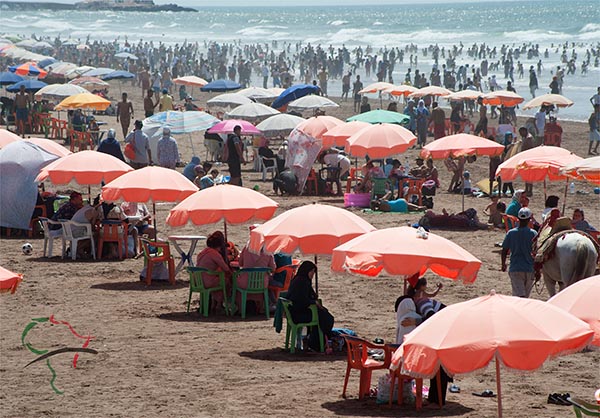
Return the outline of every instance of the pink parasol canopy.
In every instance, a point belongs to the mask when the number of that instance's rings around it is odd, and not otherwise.
[[[9,293],[14,294],[22,280],[22,275],[20,274],[14,273],[0,266],[0,293],[11,292]]]
[[[371,125],[362,129],[347,139],[346,150],[352,155],[356,157],[363,157],[368,154],[370,158],[383,158],[391,155],[403,153],[416,142],[416,136],[407,129],[397,125],[384,123],[380,124]]]
[[[296,129],[314,138],[318,139],[322,139],[323,135],[328,131],[334,127],[345,124],[344,122],[334,117],[330,116],[316,116],[308,119],[302,122],[296,126]]]
[[[48,139],[42,138],[26,138],[25,141],[32,143],[38,146],[46,151],[59,157],[63,157],[72,154],[72,152],[63,146],[54,141]]]
[[[451,135],[440,138],[424,146],[420,154],[422,158],[445,159],[449,157],[456,158],[462,156],[468,156],[472,155],[483,156],[496,156],[501,154],[504,150],[504,146],[488,139],[473,135],[462,133],[461,134]]]
[[[207,131],[210,133],[219,133],[226,134],[233,133],[235,126],[240,126],[242,135],[262,135],[262,132],[256,128],[253,124],[249,122],[244,120],[234,119],[229,119],[218,123],[212,127]]]
[[[563,180],[568,177],[559,171],[567,165],[576,163],[584,159],[563,148],[551,146],[540,146],[519,153],[505,161],[499,166],[496,172],[496,176],[501,176],[503,181],[512,181],[520,177],[523,181],[531,183],[544,181],[547,177],[550,181]]]
[[[366,122],[358,121],[351,121],[353,122],[348,122],[341,125],[338,125],[327,131],[322,135],[323,147],[328,148],[335,146],[345,146],[347,138],[351,137],[354,134],[364,128],[371,126],[371,124]]]
[[[0,129],[0,149],[12,142],[13,142],[21,140],[21,137],[5,129]]]

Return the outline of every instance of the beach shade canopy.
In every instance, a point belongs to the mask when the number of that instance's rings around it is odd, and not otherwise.
[[[323,135],[328,131],[334,127],[345,124],[344,122],[332,116],[317,116],[309,118],[297,125],[296,129],[302,132],[307,135],[311,136],[316,139],[320,139],[321,141]]]
[[[318,93],[319,89],[318,87],[313,85],[307,84],[296,84],[284,90],[275,100],[272,104],[272,108],[278,109],[295,100],[310,94],[314,94]]]
[[[290,169],[296,178],[296,191],[300,194],[302,194],[307,179],[315,161],[322,148],[322,141],[307,134],[297,128],[295,128],[287,138],[288,144],[286,155],[286,168]]]
[[[249,87],[238,91],[238,93],[250,99],[260,102],[267,101],[271,101],[278,97],[280,93],[275,93],[267,89],[259,87]]]
[[[497,156],[502,154],[504,150],[504,146],[488,139],[470,134],[461,133],[440,138],[424,146],[420,153],[421,157],[437,159],[456,158],[463,156],[469,156],[473,155],[480,156]]]
[[[563,174],[572,179],[585,180],[595,184],[600,185],[600,156],[583,159],[567,165],[559,170],[559,174]]]
[[[273,115],[279,114],[280,112],[270,107],[260,103],[248,103],[236,107],[232,110],[226,114],[227,118],[235,119],[239,119],[246,120],[252,122],[266,118]]]
[[[121,52],[116,54],[115,53],[114,57],[124,59],[133,60],[137,60],[138,58],[137,56],[128,52]]]
[[[84,88],[89,91],[97,89],[103,89],[107,88],[111,85],[97,77],[87,76],[83,76],[73,80],[68,83],[74,85],[80,86]]]
[[[202,87],[209,83],[208,82],[202,78],[195,76],[183,76],[185,77],[180,77],[176,78],[173,80],[174,84],[181,85],[183,85],[193,87]]]
[[[49,100],[63,99],[74,95],[84,93],[88,93],[88,91],[84,88],[74,84],[51,84],[45,86],[37,91],[35,95],[36,100],[40,100],[44,99]]]
[[[9,67],[9,71],[21,76],[36,76],[40,78],[44,78],[48,72],[38,67],[35,63],[31,62],[26,63]]]
[[[0,266],[0,293],[9,293],[14,294],[22,280],[22,275],[20,274],[14,273]]]
[[[123,79],[131,79],[137,77],[132,73],[127,71],[121,70],[117,70],[102,76],[100,77],[104,80]]]
[[[504,182],[514,181],[519,177],[524,181],[530,183],[545,181],[547,179],[551,181],[566,180],[568,177],[559,171],[564,167],[584,160],[568,150],[560,147],[546,146],[542,145],[519,153],[500,164],[496,172],[496,176],[500,176]]]
[[[322,108],[339,108],[339,105],[331,100],[325,97],[312,94],[295,100],[288,104],[288,108],[291,110],[297,110],[301,111],[321,109]]]
[[[442,87],[436,86],[428,86],[419,89],[415,92],[410,94],[408,97],[413,98],[421,98],[427,96],[439,96],[443,97],[448,96],[453,92]]]
[[[58,61],[58,60],[52,57],[48,57],[38,62],[38,67],[45,69],[48,66]]]
[[[535,108],[538,108],[545,105],[553,105],[557,107],[569,107],[573,105],[573,101],[561,95],[557,94],[546,94],[537,97],[533,99],[526,103],[523,107],[524,110]]]
[[[386,110],[376,109],[349,117],[346,122],[359,121],[366,122],[372,124],[382,123],[397,124],[406,124],[410,121],[410,117],[404,114],[396,112]]]
[[[591,344],[600,348],[600,304],[597,302],[600,301],[600,275],[596,275],[577,282],[567,287],[551,298],[547,302],[568,312],[587,323],[594,332],[594,336],[592,340]]]
[[[104,67],[98,67],[96,68],[88,71],[82,74],[82,76],[91,77],[102,77],[111,73],[115,72],[115,70],[110,68]]]
[[[393,96],[401,96],[405,97],[419,90],[415,87],[410,85],[394,85],[391,87],[387,88],[382,91]]]
[[[445,96],[445,98],[451,101],[457,101],[476,100],[484,94],[476,90],[467,89],[462,91],[454,92],[449,95]]]
[[[288,114],[276,114],[259,123],[256,127],[259,130],[267,137],[288,136],[296,126],[305,120],[304,118]]]
[[[11,143],[16,141],[20,141],[21,139],[22,138],[12,132],[5,129],[0,129],[0,149],[1,149]]]
[[[327,131],[322,135],[323,147],[328,148],[335,146],[346,146],[346,140],[354,134],[364,128],[371,126],[371,124],[366,122],[358,121],[351,121],[353,122],[348,122],[341,125],[338,125]]]
[[[502,90],[500,91],[495,91],[487,94],[483,96],[483,103],[487,105],[500,106],[512,107],[516,106],[524,101],[523,97],[511,91]]]
[[[23,81],[23,77],[11,72],[0,72],[0,85],[3,86],[10,85]]]
[[[25,91],[30,93],[32,92],[36,92],[43,88],[47,86],[47,83],[38,80],[32,79],[27,79],[14,84],[13,84],[5,89],[9,92],[15,93],[20,91],[21,86],[25,86]]]
[[[65,75],[68,79],[73,79],[79,77],[83,74],[87,72],[96,68],[97,67],[89,66],[79,66],[81,67],[76,67],[66,72]]]
[[[253,124],[249,122],[244,120],[234,119],[230,119],[219,122],[208,130],[208,133],[226,134],[233,133],[235,126],[241,126],[241,135],[260,135],[263,133],[256,128]]]
[[[150,201],[155,202],[159,201],[174,202],[180,201],[198,191],[198,187],[179,172],[174,170],[156,166],[149,166],[138,170],[130,171],[105,185],[102,189],[102,198],[106,201],[112,201],[123,200],[129,202],[136,202],[140,203]]]
[[[271,218],[278,207],[278,203],[264,195],[252,189],[231,185],[221,185],[214,187],[210,187],[194,193],[171,209],[166,221],[167,224],[174,227],[183,226],[189,221],[196,225],[205,225],[223,221],[230,224],[238,224],[256,220],[267,220]]]
[[[219,107],[231,107],[233,108],[241,105],[253,103],[250,99],[238,93],[227,93],[216,96],[212,98],[207,101],[207,105],[210,107],[214,106]]]
[[[401,367],[402,374],[423,378],[435,376],[441,365],[449,376],[469,373],[485,368],[492,360],[496,360],[496,377],[498,393],[498,417],[502,416],[500,373],[500,364],[509,369],[532,372],[542,366],[545,361],[556,356],[572,353],[582,349],[591,341],[593,333],[589,325],[567,312],[548,303],[533,299],[500,295],[492,291],[490,295],[451,305],[439,311],[405,337],[404,342],[392,357],[392,370]]]
[[[23,141],[16,141],[7,145],[0,150],[0,226],[19,229],[28,229],[37,199],[38,191],[36,176],[42,168],[58,158],[58,157],[29,142]]]
[[[416,142],[416,137],[412,132],[405,128],[398,125],[384,123],[372,125],[362,129],[348,138],[346,142],[346,151],[355,157],[363,157],[367,155],[371,158],[384,158],[393,155],[403,153]]]
[[[215,80],[208,83],[201,87],[201,91],[206,92],[223,92],[235,90],[240,89],[242,85],[231,80],[219,79],[221,80]]]
[[[87,92],[70,96],[59,103],[55,108],[55,110],[84,109],[90,109],[102,111],[106,110],[110,106],[111,102],[97,95]]]
[[[358,92],[359,94],[363,94],[376,93],[395,87],[393,84],[385,82],[377,82],[369,85]]]
[[[48,74],[54,75],[55,76],[66,77],[66,74],[75,69],[78,68],[76,64],[68,62],[56,62],[47,67]]]
[[[53,184],[67,184],[73,181],[81,185],[92,185],[110,182],[122,175],[133,170],[129,165],[116,158],[111,155],[90,150],[84,150],[63,157],[42,169],[36,179],[39,182],[49,179]]]
[[[417,275],[422,276],[429,270],[440,276],[465,283],[474,283],[481,265],[481,261],[460,246],[449,240],[433,233],[429,233],[426,239],[422,238],[417,229],[406,226],[376,230],[357,237],[333,249],[331,269],[338,272],[347,272],[374,277],[378,275],[383,271],[390,275],[403,276],[407,278]]]
[[[23,140],[34,144],[46,151],[59,157],[63,157],[73,153],[68,149],[54,141],[49,139],[41,138],[24,138]]]
[[[150,117],[143,120],[144,130],[145,133],[147,128],[158,127],[169,127],[172,134],[180,134],[196,132],[205,130],[219,123],[219,119],[203,111],[187,111],[183,112],[179,111],[166,111],[164,112],[157,113]]]

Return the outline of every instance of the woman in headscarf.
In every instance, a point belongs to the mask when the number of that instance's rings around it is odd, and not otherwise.
[[[418,103],[416,110],[416,118],[417,144],[422,148],[426,144],[427,136],[427,129],[429,118],[429,112],[425,105],[424,100],[420,99]]]
[[[330,337],[334,322],[334,318],[327,309],[323,307],[318,299],[316,294],[312,287],[312,279],[316,273],[318,267],[310,261],[304,261],[298,268],[288,290],[287,297],[292,303],[290,311],[292,318],[295,323],[304,323],[312,321],[312,313],[310,309],[310,305],[316,305],[318,314],[319,326],[324,335]],[[317,330],[311,330],[309,341],[310,347],[318,351],[320,348],[318,334]]]
[[[415,133],[416,131],[416,113],[414,105],[414,100],[410,99],[407,103],[407,104],[404,110],[404,114],[410,117],[409,123],[407,127],[411,132]]]
[[[107,133],[107,138],[101,141],[98,146],[97,151],[111,155],[119,159],[124,162],[125,161],[119,142],[116,140],[115,135],[116,134],[114,129],[109,129]]]
[[[506,212],[506,214],[516,217],[518,216],[518,213],[522,206],[522,198],[524,195],[524,190],[517,190],[512,197],[511,201],[507,207]]]
[[[204,268],[213,271],[221,271],[225,273],[225,281],[227,292],[230,293],[232,272],[228,262],[225,238],[221,231],[214,231],[207,239],[206,243],[207,247],[197,255],[196,266]],[[220,283],[219,276],[213,275],[203,275],[203,283],[206,288],[217,287]],[[219,306],[226,300],[227,296],[222,292],[218,291],[210,293],[213,300],[213,307]]]

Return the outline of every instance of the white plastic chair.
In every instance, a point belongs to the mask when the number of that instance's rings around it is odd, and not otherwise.
[[[63,259],[66,249],[66,243],[70,242],[72,260],[76,260],[77,252],[77,246],[79,241],[90,239],[91,243],[91,251],[94,261],[96,258],[96,254],[95,245],[92,228],[92,225],[88,223],[79,223],[71,221],[61,221],[63,228]]]
[[[40,222],[41,222],[44,234],[44,245],[43,256],[50,258],[52,257],[53,249],[53,243],[55,239],[61,239],[64,248],[63,230],[61,223],[57,221],[54,221],[44,217],[39,217]],[[50,225],[57,225],[62,228],[56,229],[50,229]]]
[[[276,158],[269,158],[262,156],[260,156],[260,163],[262,171],[262,181],[265,182],[266,180],[267,173],[271,172],[271,180],[273,180],[275,176],[277,176],[278,173],[277,160]],[[269,166],[268,166],[264,163],[267,161],[271,161],[273,163]]]

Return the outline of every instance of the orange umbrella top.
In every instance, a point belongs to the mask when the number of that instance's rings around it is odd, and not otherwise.
[[[5,129],[0,129],[0,149],[12,142],[13,142],[21,140],[21,137]]]
[[[227,223],[235,224],[247,222],[255,219],[266,220],[271,218],[278,207],[278,203],[258,192],[251,189],[232,185],[221,185],[198,191],[188,197],[171,210],[166,221],[170,226],[183,226],[189,221],[197,225],[214,224],[224,218]]]
[[[377,82],[369,85],[358,92],[360,94],[376,93],[380,91],[382,91],[395,87],[393,84],[385,82]]]
[[[539,300],[500,295],[493,292],[489,295],[448,306],[434,315],[405,337],[403,345],[394,355],[392,361],[392,368],[398,368],[401,360],[403,373],[421,377],[431,377],[436,374],[440,364],[449,375],[469,373],[484,368],[496,357],[506,367],[517,370],[537,370],[548,358],[582,349],[591,341],[593,333],[589,325],[567,312],[557,307]]]
[[[482,262],[458,245],[438,235],[429,233],[427,239],[420,238],[415,228],[403,226],[394,228],[389,228],[373,231],[357,237],[333,249],[331,269],[335,271],[349,271],[353,273],[370,276],[376,276],[383,270],[391,275],[412,276],[416,274],[423,275],[429,269],[440,276],[469,283],[474,282]]]
[[[600,184],[600,156],[583,159],[570,164],[560,170],[559,173],[568,176],[566,177],[582,180],[586,180],[596,184]]]
[[[263,248],[270,253],[280,253],[291,254],[298,250],[305,254],[325,255],[330,254],[335,247],[359,235],[375,230],[373,226],[360,217],[347,210],[333,206],[317,204],[309,204],[289,210],[266,222],[253,230],[250,235],[250,247],[252,251],[258,252]]]
[[[25,141],[30,142],[38,146],[46,151],[59,157],[63,157],[73,153],[63,146],[51,140],[43,138],[26,138]]]
[[[347,138],[348,138],[357,132],[366,127],[371,126],[369,123],[360,121],[352,121],[334,127],[325,132],[322,136],[323,146],[325,148],[336,146],[344,146],[346,143]]]
[[[427,96],[439,96],[444,97],[453,93],[449,90],[442,87],[436,86],[428,86],[423,88],[419,89],[415,92],[409,95],[410,98],[419,98]]]
[[[368,154],[370,158],[383,158],[391,155],[403,153],[416,142],[416,137],[412,132],[405,128],[395,124],[390,124],[385,123],[371,125],[360,130],[348,138],[346,148],[349,153],[356,157],[363,157]]]
[[[174,202],[182,200],[199,190],[197,186],[180,173],[175,170],[154,166],[149,166],[144,168],[126,173],[106,185],[102,189],[102,198],[106,201],[115,201],[120,199],[130,202],[138,202],[159,201]]]
[[[74,180],[77,184],[86,185],[100,184],[102,181],[109,182],[124,174],[133,170],[130,166],[111,155],[90,150],[85,150],[62,157],[43,168],[35,180],[39,182],[49,179],[53,184],[67,184]]]
[[[202,87],[207,84],[208,84],[208,81],[196,76],[183,76],[185,77],[180,77],[173,80],[174,83],[177,84],[189,86],[193,86]]]
[[[546,95],[539,96],[533,99],[524,105],[523,109],[528,110],[526,109],[537,108],[546,105],[553,105],[557,107],[569,107],[573,105],[573,101],[561,95],[557,94],[544,94]]]
[[[403,84],[403,85],[396,86],[396,85],[393,86],[383,90],[384,92],[394,96],[403,96],[405,97],[417,91],[418,90],[415,86],[407,85]]]
[[[504,146],[488,139],[473,135],[462,133],[460,134],[446,136],[434,141],[423,147],[420,154],[423,158],[444,159],[449,157],[456,158],[462,156],[468,156],[472,155],[483,156],[496,156],[501,154],[504,150]]]
[[[512,181],[519,177],[524,181],[529,182],[538,182],[543,181],[547,178],[552,181],[559,180],[563,180],[568,177],[560,173],[560,169],[568,165],[582,160],[582,158],[563,148],[551,146],[540,146],[519,153],[505,161],[497,168],[496,175],[501,177],[503,181]]]
[[[516,93],[509,91],[504,90],[502,91],[496,91],[486,94],[483,98],[483,103],[488,105],[499,106],[503,105],[509,107],[513,107],[523,102],[524,98]]]
[[[587,323],[588,323],[594,332],[594,336],[592,342],[593,345],[600,347],[600,304],[597,302],[600,301],[600,274],[577,282],[569,286],[548,300],[548,303],[552,304],[568,312]]]
[[[317,139],[322,139],[323,134],[324,134],[329,130],[336,126],[342,125],[346,123],[332,116],[316,116],[308,119],[302,122],[296,126],[296,130],[297,129],[310,136]]]
[[[8,292],[15,293],[18,287],[22,280],[22,274],[14,273],[0,266],[0,293]]]
[[[81,93],[69,97],[60,102],[55,108],[55,110],[80,109],[92,109],[101,111],[105,110],[110,106],[111,102],[97,95],[90,93]]]

